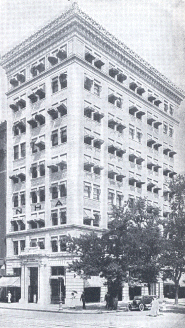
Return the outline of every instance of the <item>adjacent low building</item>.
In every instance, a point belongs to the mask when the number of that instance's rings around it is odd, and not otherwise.
[[[1,63],[6,72],[8,81],[7,102],[8,119],[7,126],[9,133],[7,144],[7,252],[6,265],[8,274],[19,275],[21,282],[21,302],[35,302],[46,304],[58,302],[60,290],[66,303],[70,302],[71,293],[74,289],[79,297],[84,287],[89,289],[88,299],[104,299],[105,289],[100,279],[91,279],[85,282],[67,269],[71,257],[66,251],[65,235],[70,234],[74,236],[94,230],[100,233],[107,228],[112,205],[122,206],[128,199],[147,197],[148,205],[161,207],[162,215],[167,216],[169,209],[167,180],[175,176],[174,165],[175,155],[174,140],[178,124],[176,113],[179,105],[184,97],[184,93],[157,71],[83,12],[74,4],[58,18],[3,56]],[[122,297],[128,298],[128,286],[123,286]],[[161,295],[162,289],[157,284],[155,292]],[[147,289],[143,285],[142,292],[146,293]]]

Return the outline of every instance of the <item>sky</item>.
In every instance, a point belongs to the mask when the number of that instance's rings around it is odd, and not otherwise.
[[[185,90],[185,0],[78,0],[79,7],[133,50],[173,82],[179,87]],[[4,54],[41,28],[46,24],[62,14],[62,13],[69,5],[71,1],[67,0],[0,0],[0,55]],[[6,86],[4,74],[0,68],[0,84],[1,94],[0,105],[2,109],[0,112],[0,121],[6,117],[5,106],[5,99],[2,94],[5,92]],[[183,102],[178,113],[180,118],[184,117],[185,102]],[[182,134],[185,130],[183,123],[180,127],[182,131],[181,136],[185,155],[185,138],[182,138]],[[178,164],[181,166],[185,170],[183,162]]]

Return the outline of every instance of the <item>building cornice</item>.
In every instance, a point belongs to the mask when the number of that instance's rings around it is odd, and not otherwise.
[[[185,97],[185,92],[181,89],[177,87],[168,79],[128,47],[121,41],[114,36],[80,9],[76,3],[73,3],[70,9],[65,12],[59,17],[50,23],[33,35],[14,48],[2,57],[1,61],[1,65],[8,71],[31,55],[38,53],[42,49],[63,38],[64,35],[72,30],[79,32],[84,37],[100,47],[102,50],[107,52],[116,58],[130,70],[134,73],[139,75],[159,90],[165,93],[170,97],[175,98],[178,105]]]

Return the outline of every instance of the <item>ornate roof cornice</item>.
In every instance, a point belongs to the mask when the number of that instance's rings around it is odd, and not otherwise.
[[[76,2],[74,2],[71,7],[60,16],[17,46],[7,53],[1,58],[1,65],[8,70],[10,69],[19,62],[26,60],[26,57],[34,53],[35,54],[41,49],[50,45],[60,39],[65,33],[69,33],[74,27],[78,27],[77,31],[85,33],[85,37],[90,38],[93,42],[98,44],[102,49],[107,50],[118,58],[132,71],[138,74],[143,78],[154,85],[158,90],[167,94],[179,104],[185,97],[185,92],[173,83],[156,69],[138,55],[117,38],[95,21],[79,8]]]

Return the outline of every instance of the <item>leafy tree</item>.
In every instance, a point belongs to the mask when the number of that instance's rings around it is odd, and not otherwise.
[[[163,254],[161,258],[164,268],[164,279],[169,278],[173,280],[175,285],[175,304],[178,304],[179,282],[182,275],[185,271],[185,176],[181,175],[176,176],[178,177],[171,179],[173,180],[169,183],[170,195],[170,206],[171,210],[168,217],[164,220],[163,224],[164,228],[164,237]]]
[[[160,268],[158,257],[160,252],[161,242],[161,235],[158,223],[159,209],[150,208],[150,212],[146,200],[140,199],[125,207],[119,207],[113,206],[112,219],[109,224],[109,229],[99,236],[94,232],[74,238],[69,237],[68,242],[68,251],[72,253],[76,257],[69,266],[69,269],[76,272],[83,277],[87,277],[91,275],[100,275],[106,279],[109,291],[112,297],[118,295],[118,290],[123,281],[127,281],[132,278],[139,280],[148,284],[156,281]]]

